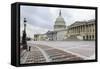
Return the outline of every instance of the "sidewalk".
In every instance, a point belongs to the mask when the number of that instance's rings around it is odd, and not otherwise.
[[[27,52],[26,51],[26,55],[22,57],[21,58],[21,62],[22,64],[25,63],[23,64],[28,63],[40,63],[49,62],[53,62],[66,61],[72,61],[85,60],[83,58],[79,57],[78,56],[71,53],[66,52],[55,48],[43,45],[36,44],[30,43],[27,44],[30,46],[31,46],[31,50]]]

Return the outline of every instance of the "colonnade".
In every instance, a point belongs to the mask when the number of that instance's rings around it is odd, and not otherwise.
[[[82,25],[73,26],[68,29],[68,34],[71,35],[76,35],[74,36],[81,35],[83,38],[83,40],[95,40],[95,23],[92,23],[90,24],[87,23]]]

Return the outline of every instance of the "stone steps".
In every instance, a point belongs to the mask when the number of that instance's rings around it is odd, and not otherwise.
[[[65,41],[80,41],[80,39],[78,39],[75,35],[74,37],[73,35],[65,39]]]

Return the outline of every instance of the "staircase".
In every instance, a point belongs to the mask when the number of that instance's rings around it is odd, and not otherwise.
[[[71,36],[65,39],[65,41],[79,41],[81,40],[76,37],[78,36],[72,35]]]

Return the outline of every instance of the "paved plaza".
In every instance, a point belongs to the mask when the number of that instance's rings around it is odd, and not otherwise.
[[[21,63],[37,63],[52,62],[67,61],[73,61],[84,60],[88,60],[95,59],[95,42],[93,41],[29,41],[27,42],[29,47],[30,45],[31,47],[30,51],[27,51],[26,54],[25,52],[23,56],[21,56]]]

